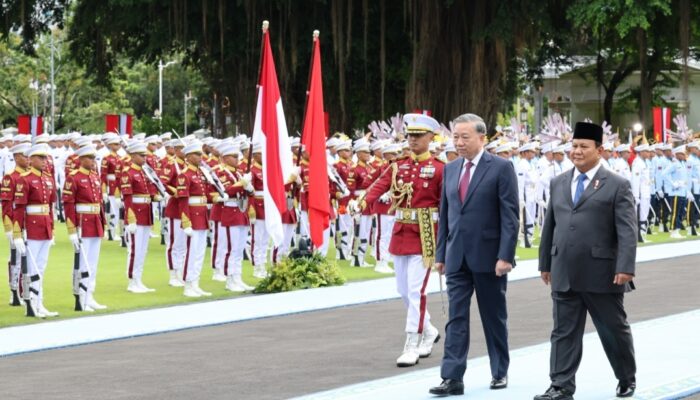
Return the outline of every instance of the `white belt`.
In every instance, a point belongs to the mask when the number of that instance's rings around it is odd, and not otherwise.
[[[228,200],[222,203],[226,207],[238,208],[240,207],[240,203],[239,200]]]
[[[151,202],[151,201],[150,197],[133,197],[132,199],[132,203],[137,204],[150,204]]]
[[[116,175],[114,174],[108,174],[107,176],[107,180],[110,181],[115,181],[116,179]]]
[[[76,212],[80,213],[91,214],[96,214],[100,212],[100,206],[99,204],[79,203],[80,204],[76,204]]]
[[[49,211],[49,205],[47,204],[38,204],[36,205],[27,205],[25,209],[27,214],[36,215],[48,215]]]
[[[264,191],[255,191],[254,194],[254,196],[261,197],[265,196],[264,195]]]
[[[191,196],[193,197],[189,197],[188,202],[189,205],[205,205],[207,204],[207,200],[205,196]]]
[[[356,190],[352,193],[356,196],[361,196],[365,194],[366,192],[366,190]]]

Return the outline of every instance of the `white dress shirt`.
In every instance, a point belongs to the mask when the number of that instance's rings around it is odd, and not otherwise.
[[[584,174],[588,177],[583,184],[585,190],[588,186],[602,165],[600,161],[599,161],[596,166],[591,169]],[[576,189],[578,185],[578,178],[582,173],[576,168],[574,168],[574,172],[573,177],[571,185],[572,202],[575,198]]]
[[[474,173],[478,163],[482,157],[484,151],[483,147],[476,156],[471,160],[472,166],[470,170],[469,182],[471,183]],[[467,163],[470,161],[465,158],[463,162],[463,163],[460,174],[460,182],[466,170]]]

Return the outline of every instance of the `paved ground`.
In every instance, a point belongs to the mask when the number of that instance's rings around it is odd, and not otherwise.
[[[404,307],[399,300],[267,319],[35,353],[0,359],[0,393],[7,398],[63,399],[191,399],[281,399],[408,372],[395,367],[394,361],[403,345]],[[700,296],[695,279],[700,263],[700,255],[638,265],[637,291],[626,297],[626,305],[631,323],[700,308]],[[549,291],[538,279],[513,282],[508,291],[512,349],[548,341],[551,324]],[[470,357],[486,355],[482,329],[477,314],[473,317]],[[428,300],[435,325],[442,329],[445,320],[441,313],[439,294]],[[442,341],[432,356],[421,361],[419,368],[438,366],[442,352]]]

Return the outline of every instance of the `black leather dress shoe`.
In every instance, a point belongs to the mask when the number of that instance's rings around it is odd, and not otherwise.
[[[464,386],[463,382],[451,379],[444,379],[440,385],[432,388],[429,391],[429,393],[441,397],[453,395],[464,395]]]
[[[621,398],[632,397],[634,394],[636,388],[636,384],[634,383],[630,384],[626,384],[620,383],[617,387],[616,392],[616,396]]]
[[[508,380],[507,376],[502,378],[498,379],[493,378],[490,384],[490,389],[493,390],[503,389],[507,388],[508,382]]]
[[[544,394],[535,396],[533,400],[573,400],[573,393],[566,389],[560,388],[553,386],[551,386]]]

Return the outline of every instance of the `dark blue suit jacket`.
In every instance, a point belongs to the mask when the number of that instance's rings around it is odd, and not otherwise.
[[[436,262],[445,264],[446,272],[458,271],[464,262],[472,272],[494,272],[497,260],[502,259],[514,264],[515,252],[519,227],[518,194],[517,178],[512,163],[499,157],[493,156],[485,150],[473,173],[464,204],[459,197],[459,179],[464,160],[461,156],[444,167],[439,221]]]

